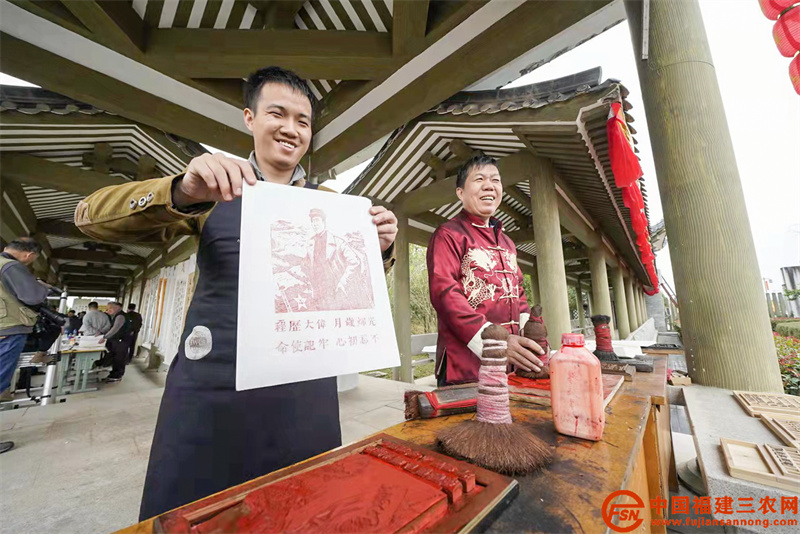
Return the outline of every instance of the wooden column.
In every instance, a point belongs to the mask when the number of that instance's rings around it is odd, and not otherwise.
[[[567,285],[558,209],[558,200],[555,185],[555,171],[549,161],[538,157],[533,159],[530,178],[531,206],[533,217],[533,225],[537,248],[537,265],[540,296],[544,320],[548,330],[548,341],[553,348],[560,349],[561,335],[571,331]]]
[[[627,14],[650,136],[679,301],[684,303],[683,340],[691,379],[699,384],[737,390],[782,392],[783,388],[769,318],[763,314],[762,283],[742,189],[715,70],[697,0],[674,1],[654,0],[649,1],[648,59],[642,60],[642,40],[643,3],[636,0],[624,0]],[[726,295],[725,305],[720,305],[718,297]]]
[[[593,315],[606,315],[612,318],[610,325],[611,331],[614,332],[613,318],[607,269],[605,258],[605,253],[602,248],[598,247],[588,249],[589,263],[592,282],[592,292],[594,308]]]
[[[624,283],[625,285],[626,300],[628,317],[631,330],[635,331],[641,324],[638,319],[638,315],[636,312],[636,306],[633,285],[631,277],[625,277]]]
[[[639,286],[637,286],[637,297],[639,312],[641,319],[643,325],[649,318],[647,313],[644,296],[643,289]]]
[[[613,270],[614,282],[614,296],[617,325],[620,339],[625,339],[631,334],[631,326],[629,321],[627,299],[625,288],[624,277],[622,269],[623,268],[619,267]]]
[[[578,325],[582,333],[584,333],[586,319],[584,310],[583,305],[583,300],[582,281],[580,276],[578,276],[576,286],[576,291],[578,314]]]
[[[531,288],[532,294],[528,298],[529,305],[532,307],[533,306],[541,303],[541,295],[539,285],[538,268],[535,263],[532,267],[528,268],[528,274],[530,275],[531,283]]]
[[[395,369],[393,375],[396,380],[413,383],[413,372],[411,346],[410,287],[409,227],[408,217],[397,212],[398,224],[398,232],[394,244],[396,261],[394,265],[394,321],[399,351],[400,351],[401,365],[399,369]]]

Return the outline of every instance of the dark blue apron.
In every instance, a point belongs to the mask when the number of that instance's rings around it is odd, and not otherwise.
[[[336,377],[239,392],[235,391],[235,375],[241,198],[231,202],[218,204],[208,217],[202,231],[197,257],[199,277],[182,336],[179,350],[170,367],[153,440],[140,511],[141,521],[321,453],[341,445]],[[200,360],[190,360],[185,355],[184,342],[195,327],[200,325],[207,327],[212,335],[212,350]],[[252,298],[265,298],[255,290]]]

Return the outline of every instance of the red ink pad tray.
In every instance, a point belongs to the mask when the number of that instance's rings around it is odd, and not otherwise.
[[[551,405],[550,394],[550,379],[534,379],[518,376],[514,373],[508,375],[509,398],[514,400],[549,406]],[[604,406],[607,406],[621,386],[624,380],[623,375],[616,375],[602,374],[604,398]]]
[[[518,486],[515,480],[384,434],[379,434],[357,443],[331,451],[307,461],[264,476],[164,514],[155,520],[154,531],[162,534],[295,533],[445,533],[468,532],[491,522],[518,494]]]

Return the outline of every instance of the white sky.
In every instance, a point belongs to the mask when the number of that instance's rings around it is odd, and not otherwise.
[[[772,21],[765,18],[755,0],[700,0],[703,15],[736,156],[762,276],[772,279],[780,289],[780,267],[800,264],[800,97],[794,92],[788,74],[789,60],[779,54],[772,38]],[[603,79],[618,78],[631,91],[627,100],[631,103],[646,186],[651,224],[657,224],[663,216],[637,71],[627,23],[624,22],[512,83],[509,87],[524,85],[560,77],[598,66],[603,67]],[[668,246],[657,254],[657,266],[674,290]],[[349,183],[358,175],[359,171],[343,173],[336,181]]]
[[[700,0],[702,10],[738,165],[762,276],[780,284],[780,267],[800,264],[800,97],[793,91],[788,74],[789,60],[779,54],[772,38],[772,22],[764,17],[755,0]],[[514,82],[512,87],[555,78],[597,66],[603,67],[603,78],[617,78],[631,91],[628,99],[633,106],[631,113],[635,120],[652,225],[663,218],[639,83],[627,24],[623,23]],[[369,163],[365,162],[325,184],[341,192]],[[657,254],[657,267],[674,288],[668,248]],[[19,84],[19,80],[0,74],[0,84]]]

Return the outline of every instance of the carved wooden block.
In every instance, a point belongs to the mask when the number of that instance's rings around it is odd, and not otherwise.
[[[770,393],[757,393],[738,391],[734,391],[733,394],[750,416],[758,417],[763,414],[768,415],[784,414],[797,416],[800,415],[800,397],[790,395]]]
[[[155,532],[190,534],[215,534],[245,532],[276,533],[379,533],[468,532],[488,522],[515,497],[518,490],[517,481],[382,434],[241,485],[168,513],[156,519]]]
[[[622,362],[605,362],[601,361],[601,370],[603,374],[620,375],[624,376],[624,381],[632,381],[636,372],[636,367]]]
[[[781,447],[765,444],[764,447],[779,468],[782,475],[800,480],[800,450],[792,447]]]
[[[792,448],[763,445],[725,438],[721,438],[721,445],[729,472],[732,477],[751,481],[800,493],[800,450]]]
[[[761,415],[762,421],[785,443],[793,447],[800,448],[800,417],[795,417],[779,415]]]

